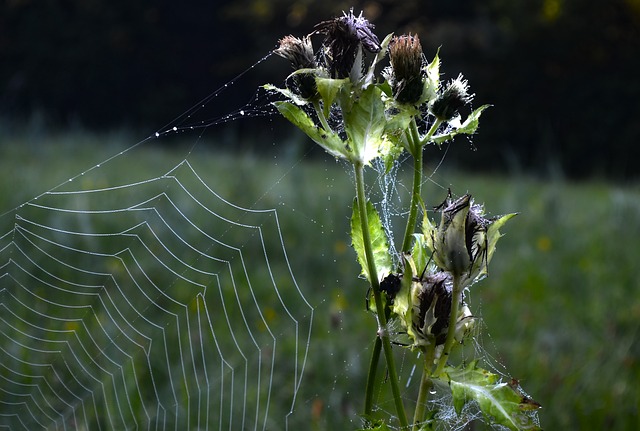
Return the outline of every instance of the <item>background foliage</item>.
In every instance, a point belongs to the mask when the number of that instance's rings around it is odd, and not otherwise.
[[[451,158],[475,170],[538,170],[545,174],[566,174],[577,177],[593,174],[622,178],[638,175],[633,161],[640,157],[640,125],[638,121],[640,90],[640,2],[636,0],[531,0],[515,2],[502,0],[440,2],[433,0],[375,1],[243,0],[174,2],[166,0],[135,2],[120,0],[4,0],[0,6],[0,115],[10,122],[37,114],[55,128],[71,125],[105,128],[128,126],[148,128],[162,124],[264,56],[286,34],[306,35],[315,24],[353,6],[377,25],[377,33],[382,36],[392,31],[419,33],[427,54],[441,47],[446,79],[463,70],[477,95],[477,103],[493,103],[481,133],[474,140],[477,152],[463,151]],[[259,83],[281,84],[287,65],[275,58],[261,67],[261,73],[231,90],[242,102],[250,98]]]

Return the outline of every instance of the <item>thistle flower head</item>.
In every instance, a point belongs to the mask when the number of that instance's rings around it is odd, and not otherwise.
[[[473,100],[474,95],[468,92],[468,81],[464,79],[461,74],[457,78],[449,82],[446,87],[442,90],[431,106],[431,111],[438,119],[445,121],[449,121],[458,113],[459,109],[468,104]]]
[[[422,48],[418,36],[409,34],[396,37],[391,40],[389,52],[391,65],[391,70],[388,78],[392,86],[394,98],[400,103],[410,104],[414,104],[418,102],[422,94],[424,86],[423,57]]]
[[[373,32],[374,27],[362,14],[355,16],[352,8],[349,12],[340,17],[328,21],[324,21],[316,25],[316,32],[326,35],[324,43],[325,53],[329,70],[332,78],[342,79],[350,76],[354,68],[362,69],[361,50],[364,49],[372,53],[380,52],[381,48],[379,39]],[[355,61],[360,56],[360,62]]]
[[[273,52],[276,54],[290,61],[295,70],[306,68],[313,68],[316,66],[312,44],[310,38],[307,36],[301,39],[291,35],[288,35],[279,40],[279,47]]]
[[[290,61],[294,70],[307,69],[312,69],[317,67],[311,41],[307,35],[301,39],[290,35],[283,38],[279,41],[279,46],[274,53]],[[309,73],[299,73],[291,76],[293,90],[305,99],[312,99],[318,95],[314,74]]]

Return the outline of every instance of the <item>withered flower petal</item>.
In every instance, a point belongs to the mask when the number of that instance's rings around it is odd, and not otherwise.
[[[391,83],[393,90],[394,97],[399,103],[412,104],[417,103],[422,95],[424,85],[423,54],[421,45],[418,36],[409,34],[396,37],[391,40],[389,52],[391,65]]]
[[[375,53],[379,52],[381,48],[380,42],[376,35],[372,31],[374,27],[367,19],[363,17],[362,12],[356,17],[351,9],[349,13],[344,13],[342,17],[339,17],[332,20],[321,22],[315,26],[316,32],[326,35],[323,45],[324,45],[328,68],[332,77],[338,79],[349,77],[360,49],[363,48],[370,52]],[[354,65],[357,67],[362,67],[362,65]]]

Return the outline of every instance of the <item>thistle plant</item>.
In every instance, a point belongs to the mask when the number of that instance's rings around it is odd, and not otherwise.
[[[498,376],[480,368],[476,359],[454,364],[452,353],[478,331],[476,319],[466,302],[467,292],[479,280],[485,277],[503,226],[514,214],[492,217],[485,217],[483,206],[476,203],[469,193],[455,199],[451,193],[435,209],[440,215],[439,223],[429,218],[421,188],[423,181],[423,151],[426,145],[440,145],[460,135],[471,135],[476,132],[481,114],[489,105],[483,105],[463,117],[463,111],[474,99],[462,74],[447,83],[440,80],[440,60],[437,51],[431,61],[427,61],[417,35],[389,35],[380,42],[367,19],[350,11],[337,18],[319,23],[312,34],[303,37],[285,36],[274,53],[290,61],[294,71],[285,79],[286,87],[264,86],[282,96],[274,104],[280,113],[335,158],[348,162],[355,172],[355,195],[351,219],[351,240],[368,286],[367,302],[378,323],[366,386],[363,413],[363,430],[385,430],[392,426],[405,430],[427,430],[447,427],[427,398],[435,384],[450,389],[452,406],[458,414],[472,405],[481,411],[487,422],[515,430],[539,430],[536,413],[539,405],[523,393],[516,381],[502,382]],[[376,158],[384,161],[385,176],[405,151],[413,161],[413,182],[400,254],[395,253],[377,210],[367,196],[364,171]],[[411,421],[400,391],[393,349],[407,349],[415,353],[422,366],[422,378]],[[395,419],[377,416],[375,386],[386,377],[389,382],[395,406]],[[384,358],[388,376],[380,376],[377,372],[381,354]],[[315,52],[312,40],[316,36],[323,40]],[[391,337],[400,332],[403,340]],[[381,63],[388,57],[387,67]]]

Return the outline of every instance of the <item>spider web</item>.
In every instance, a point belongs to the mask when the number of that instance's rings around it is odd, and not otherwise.
[[[276,210],[255,210],[238,207],[219,195],[204,182],[187,159],[166,173],[155,178],[103,188],[74,189],[71,184],[48,192],[21,206],[14,214],[14,225],[1,236],[0,308],[0,345],[3,355],[0,388],[1,422],[13,429],[114,429],[137,428],[164,429],[259,429],[286,424],[302,380],[314,313],[290,270]],[[284,417],[273,417],[269,411],[275,403],[291,406]],[[277,369],[284,361],[291,370],[285,382]],[[281,267],[273,269],[271,261],[279,262]]]
[[[0,219],[0,429],[42,429],[175,429],[285,429],[296,422],[294,412],[305,372],[314,320],[314,308],[295,278],[276,209],[259,205],[266,195],[250,197],[246,208],[227,199],[243,200],[228,189],[240,191],[241,177],[231,177],[223,162],[203,175],[193,164],[195,144],[186,153],[157,164],[152,175],[137,167],[159,150],[146,148],[149,143],[172,132],[197,130],[196,145],[209,127],[244,115],[244,109],[216,119],[193,120],[194,108],[154,135],[11,210],[7,210]],[[205,107],[220,94],[216,91],[196,106]],[[216,184],[227,190],[226,197],[216,191]]]

